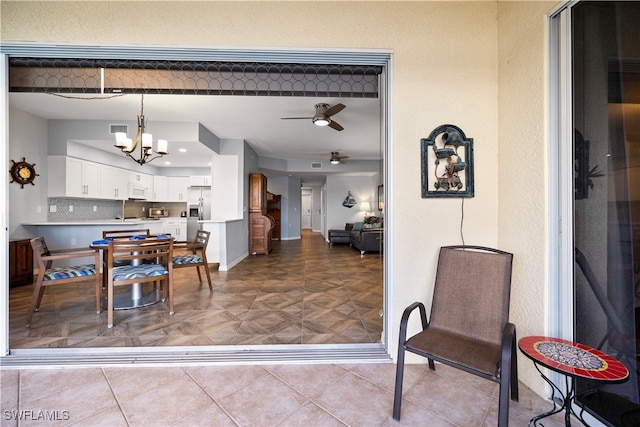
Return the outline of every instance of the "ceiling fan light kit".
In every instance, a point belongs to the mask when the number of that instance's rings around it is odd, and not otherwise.
[[[340,158],[338,154],[338,152],[332,152],[331,154],[330,163],[335,165],[340,163]]]
[[[314,106],[316,111],[313,117],[284,117],[281,119],[310,119],[314,125],[323,127],[328,126],[334,130],[341,131],[344,129],[340,124],[331,119],[332,116],[340,112],[346,107],[344,104],[340,103],[331,106],[325,103],[318,103]]]

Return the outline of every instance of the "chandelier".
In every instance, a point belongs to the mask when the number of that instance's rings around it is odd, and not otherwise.
[[[126,132],[116,132],[115,135],[116,140],[115,147],[119,148],[124,154],[132,159],[139,164],[143,165],[167,154],[168,144],[167,140],[159,139],[157,143],[157,148],[154,152],[151,134],[145,132],[146,120],[143,112],[144,102],[144,95],[142,95],[141,102],[141,111],[137,118],[138,127],[136,136],[134,141],[130,138],[128,138]],[[139,158],[135,158],[132,153],[140,146]]]

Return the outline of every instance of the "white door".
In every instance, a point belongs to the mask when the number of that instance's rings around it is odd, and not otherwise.
[[[312,214],[312,201],[311,194],[302,194],[302,224],[301,229],[312,229],[312,222],[311,218]]]

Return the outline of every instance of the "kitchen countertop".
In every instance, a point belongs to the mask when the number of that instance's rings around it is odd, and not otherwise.
[[[104,225],[126,225],[124,224],[132,225],[139,224],[152,223],[160,221],[160,219],[142,218],[143,219],[111,220],[107,219],[97,220],[74,221],[62,222],[40,222],[22,223],[23,226],[81,226]]]

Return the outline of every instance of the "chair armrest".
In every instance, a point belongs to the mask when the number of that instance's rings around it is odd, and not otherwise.
[[[204,249],[204,245],[200,243],[194,242],[179,242],[178,244],[174,243],[173,247],[174,251],[189,250],[194,253],[196,253],[196,250],[202,250]]]
[[[64,251],[58,251],[56,254],[44,256],[41,257],[43,261],[50,261],[54,260],[75,258],[86,257],[95,257],[97,260],[99,257],[99,249],[94,249],[86,250],[81,251],[74,251],[70,252]]]
[[[519,401],[517,370],[516,330],[514,323],[507,322],[503,330],[501,348],[501,364],[500,368],[501,384],[503,384],[503,378],[510,379],[510,385],[500,392],[501,394],[500,399],[506,402],[508,390],[510,389],[510,396],[513,401]]]
[[[49,250],[49,253],[52,254],[62,253],[83,252],[83,251],[87,252],[91,251],[91,252],[99,250],[88,247],[79,247],[77,248],[67,248],[63,249]]]
[[[405,344],[406,340],[406,331],[409,318],[412,312],[417,308],[419,309],[420,313],[423,330],[428,327],[428,322],[426,318],[426,310],[424,304],[420,302],[414,302],[405,309],[401,319],[399,339],[399,346],[401,347]]]
[[[501,346],[501,355],[503,362],[510,359],[515,351],[516,333],[515,324],[507,322],[503,330]]]

